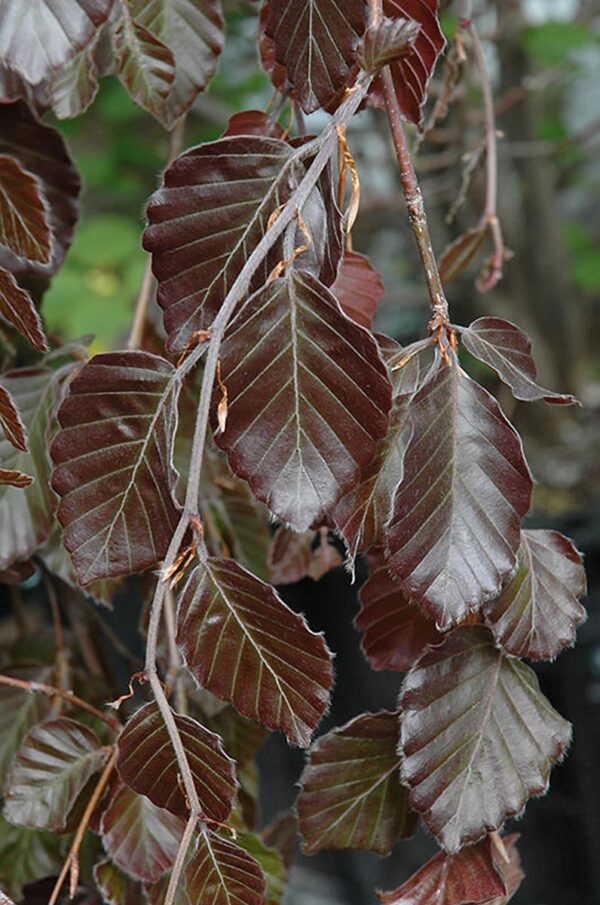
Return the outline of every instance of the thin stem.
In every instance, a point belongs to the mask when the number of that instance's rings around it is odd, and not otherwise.
[[[54,686],[29,680],[21,680],[13,677],[0,674],[0,685],[4,685],[16,688],[29,693],[41,693],[51,697],[57,696],[84,710],[100,719],[115,731],[119,731],[120,727],[120,723],[114,718],[106,715],[92,705],[83,700],[71,692]]]
[[[167,587],[164,603],[164,620],[167,637],[168,653],[168,670],[165,680],[166,693],[169,694],[172,688],[174,694],[177,713],[187,713],[187,702],[181,674],[181,657],[177,646],[176,639],[175,601],[172,589]]]
[[[185,862],[189,848],[197,823],[197,817],[191,812],[183,833],[170,876],[166,894],[165,896],[164,905],[168,905],[174,901],[185,864]]]
[[[68,660],[65,649],[64,640],[64,635],[59,604],[54,586],[50,577],[44,568],[41,575],[51,608],[53,623],[55,643],[55,679],[58,686],[67,692],[69,683],[68,668]],[[55,715],[59,715],[62,708],[63,700],[60,696],[53,703],[53,711]]]

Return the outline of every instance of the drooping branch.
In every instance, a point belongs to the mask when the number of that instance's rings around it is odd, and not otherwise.
[[[15,677],[0,674],[0,685],[10,686],[21,690],[28,693],[39,693],[47,695],[49,697],[59,697],[84,710],[106,723],[112,730],[117,731],[121,728],[118,720],[113,717],[108,716],[95,707],[71,692],[67,690],[54,686],[29,680],[22,680]]]

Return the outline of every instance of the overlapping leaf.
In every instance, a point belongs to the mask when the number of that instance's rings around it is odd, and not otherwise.
[[[525,401],[542,400],[549,403],[562,404],[578,404],[576,399],[573,395],[555,393],[539,386],[535,381],[537,370],[531,351],[530,339],[516,326],[510,322],[494,317],[483,317],[478,319],[462,332],[461,339],[466,349],[473,355],[494,369],[502,381],[510,387],[515,398]]]
[[[172,366],[162,358],[145,352],[117,352],[98,355],[85,365],[70,385],[69,394],[60,407],[58,417],[62,429],[53,441],[51,452],[55,465],[52,479],[53,487],[61,498],[57,513],[64,528],[64,542],[71,555],[79,581],[84,586],[95,580],[127,574],[154,566],[164,556],[180,514],[171,494],[177,476],[172,464],[172,446],[177,424],[177,400],[179,384]]]
[[[3,105],[0,120],[0,153],[15,157],[24,169],[36,177],[47,203],[48,221],[52,238],[52,258],[49,264],[23,261],[4,249],[0,257],[0,263],[16,275],[23,273],[34,273],[51,274],[57,270],[71,242],[78,211],[77,201],[80,188],[80,181],[69,154],[63,138],[57,130],[38,121],[23,101]],[[20,0],[14,0],[15,7],[20,5]],[[16,24],[20,17],[14,12]],[[5,5],[2,14],[7,14]]]
[[[8,775],[4,809],[5,817],[15,823],[32,827],[59,830],[64,829],[67,817],[77,797],[88,781],[107,759],[108,750],[102,747],[99,737],[91,729],[71,719],[65,717],[45,721],[33,728],[23,740],[17,752]]]
[[[16,71],[31,85],[35,85],[68,62],[91,41],[97,28],[107,19],[113,0],[29,0],[25,5],[19,0],[4,0],[0,12],[0,57],[5,65]]]
[[[365,10],[362,4],[349,0],[268,0],[268,12],[265,27],[266,36],[272,40],[275,59],[284,69],[298,101],[304,111],[309,113],[321,107],[327,107],[343,94],[343,88],[350,83],[352,74],[357,72],[355,57],[356,44],[365,29]]]
[[[25,432],[25,428],[22,422],[21,417],[10,394],[3,385],[0,384],[0,425],[6,438],[15,448],[25,452],[27,448]]]
[[[5,789],[7,772],[13,757],[21,742],[28,732],[46,717],[50,709],[50,702],[44,695],[28,693],[16,688],[0,684],[0,794]],[[16,666],[3,668],[2,673],[22,681],[44,682],[50,680],[51,668],[40,666]]]
[[[214,834],[205,831],[199,835],[196,849],[186,866],[184,878],[186,892],[190,902],[209,902],[213,905],[262,905],[266,888],[265,881],[260,865],[252,856],[238,846]]]
[[[390,562],[408,595],[417,599],[434,617],[441,628],[449,628],[498,592],[502,583],[514,566],[520,535],[520,522],[529,507],[532,484],[519,437],[502,413],[496,401],[455,364],[438,367],[418,392],[411,405],[412,436],[404,460],[404,478],[396,494],[388,535]]]
[[[402,58],[412,52],[412,47],[421,29],[419,22],[401,17],[393,20],[384,15],[381,22],[367,29],[358,52],[361,65],[366,71],[375,73],[382,67]]]
[[[210,558],[192,572],[182,592],[178,609],[177,641],[188,666],[200,685],[222,699],[231,702],[239,713],[272,729],[282,729],[292,743],[307,747],[312,732],[325,711],[332,682],[330,655],[321,636],[311,632],[301,616],[289,610],[272,588],[249,573],[234,561]]]
[[[50,371],[44,368],[32,368],[6,373],[2,378],[2,385],[15,401],[27,433],[29,444],[29,452],[16,449],[4,437],[0,437],[0,468],[36,478],[24,490],[13,486],[0,486],[0,568],[5,568],[16,561],[27,558],[46,540],[52,525],[55,499],[49,485],[50,465],[46,448],[49,413],[58,392],[57,382]]]
[[[164,186],[152,196],[147,210],[149,223],[144,235],[144,247],[153,254],[153,271],[159,282],[157,298],[165,313],[165,324],[171,349],[183,349],[194,331],[209,327],[227,292],[252,250],[265,233],[270,217],[288,198],[305,173],[304,163],[293,158],[294,149],[279,139],[256,136],[236,136],[201,145],[180,156],[164,174]],[[325,242],[327,234],[339,232],[339,213],[325,175],[321,180],[321,188],[313,191],[302,213],[312,245],[300,258],[303,267],[315,270],[328,284],[334,280],[338,260],[330,257],[336,242]],[[251,284],[253,290],[265,283],[272,270],[283,258],[282,244],[278,241],[258,269]],[[306,244],[306,237],[299,235],[298,246]]]
[[[384,855],[389,853],[398,838],[413,835],[416,823],[408,806],[407,791],[400,783],[400,761],[398,753],[399,715],[393,712],[381,711],[374,714],[362,714],[345,725],[319,738],[310,750],[308,763],[301,776],[301,791],[297,801],[297,809],[304,852],[311,854],[326,848],[366,849]]]
[[[255,135],[280,138],[284,137],[284,131],[282,127],[266,113],[260,110],[244,110],[234,114],[229,117],[227,128],[222,137],[240,135]]]
[[[144,898],[138,882],[134,881],[124,872],[108,859],[94,865],[94,879],[103,897],[103,901],[109,905],[138,905]]]
[[[228,391],[228,413],[225,431],[216,436],[217,444],[227,451],[233,471],[248,481],[254,492],[278,518],[300,532],[324,520],[341,495],[351,487],[375,453],[376,441],[385,435],[392,388],[372,336],[343,315],[331,294],[307,272],[291,271],[262,289],[245,305],[222,345],[221,374]]]
[[[236,844],[257,861],[263,872],[266,882],[264,905],[281,905],[285,890],[286,868],[280,853],[267,845],[260,836],[250,833],[243,833],[237,835]]]
[[[484,612],[497,641],[506,652],[516,656],[537,659],[552,659],[564,648],[573,643],[577,627],[585,618],[585,610],[577,600],[586,592],[586,578],[580,555],[570,540],[556,531],[538,530],[527,530],[522,532],[516,571],[497,599],[486,606]]]
[[[58,119],[68,119],[82,115],[94,101],[98,90],[98,74],[94,58],[94,49],[97,42],[93,42],[67,65],[54,75],[48,87],[48,103],[51,107],[54,114]]]
[[[444,644],[427,652],[407,675],[401,695],[401,745],[404,756],[402,768],[404,780],[410,790],[410,804],[421,814],[425,824],[447,851],[454,853],[466,844],[478,841],[488,831],[498,829],[507,817],[519,814],[530,797],[546,791],[551,768],[567,747],[571,734],[571,727],[551,706],[541,692],[534,672],[515,658],[505,656],[494,645],[491,631],[481,626],[458,628],[448,636]]]
[[[466,847],[453,856],[442,852],[438,853],[403,884],[393,891],[378,893],[382,905],[433,905],[475,905],[488,902],[497,896],[505,896],[505,883],[494,862],[492,841],[489,837],[476,845]]]
[[[0,266],[0,316],[12,326],[32,344],[37,351],[46,351],[48,347],[39,315],[29,294],[19,286],[10,272]]]
[[[175,77],[175,61],[172,51],[143,25],[131,16],[127,7],[115,33],[115,48],[118,70],[120,78],[133,100],[161,121]]]
[[[327,529],[323,529],[318,533],[310,530],[302,533],[298,533],[281,525],[274,534],[269,551],[268,562],[271,582],[276,585],[295,583],[307,577],[317,581],[330,570],[342,564],[342,557],[338,549],[329,542]]]
[[[0,155],[0,243],[8,246],[15,255],[44,264],[49,262],[51,254],[51,238],[46,216],[45,204],[37,178],[23,168],[17,160],[7,155]]]
[[[362,326],[370,328],[378,304],[384,294],[384,288],[379,274],[374,268],[367,257],[356,252],[346,251],[344,255],[335,281],[331,289],[346,314]]]
[[[438,644],[444,639],[436,627],[434,621],[423,614],[414,600],[407,596],[392,575],[389,567],[383,558],[369,557],[371,574],[359,593],[361,608],[355,620],[356,627],[362,632],[361,647],[373,670],[393,670],[404,671],[410,669],[428,644]]]
[[[102,817],[101,830],[103,845],[114,864],[135,879],[152,883],[157,882],[166,871],[170,869],[174,861],[185,824],[180,818],[161,808],[156,807],[149,799],[126,786],[121,786],[116,791]]]
[[[53,833],[14,826],[6,822],[0,815],[0,886],[17,902],[23,901],[23,887],[42,878],[56,875],[60,869],[68,848],[68,840]]]
[[[446,247],[440,257],[439,264],[439,270],[441,278],[446,284],[457,278],[473,259],[481,247],[486,237],[488,227],[484,224],[470,229],[461,235]]]
[[[120,775],[130,788],[146,796],[157,806],[183,817],[187,816],[189,809],[178,780],[179,769],[175,753],[163,719],[156,703],[150,703],[139,709],[128,722],[118,737],[119,756],[117,766]],[[224,753],[220,738],[190,717],[175,714],[174,719],[185,749],[201,807],[205,815],[213,820],[223,822],[231,813],[237,787],[234,762]]]

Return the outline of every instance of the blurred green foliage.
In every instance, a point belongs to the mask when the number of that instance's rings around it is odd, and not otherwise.
[[[571,54],[587,44],[599,40],[592,31],[580,23],[567,21],[550,21],[525,30],[522,39],[525,48],[541,65],[548,66],[569,65]]]

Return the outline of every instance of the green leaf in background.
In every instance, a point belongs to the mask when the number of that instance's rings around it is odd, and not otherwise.
[[[555,66],[565,62],[572,52],[577,50],[586,44],[596,40],[592,32],[582,24],[567,21],[563,22],[554,21],[545,23],[528,29],[524,32],[522,38],[524,46],[527,52],[540,63],[547,66]]]

